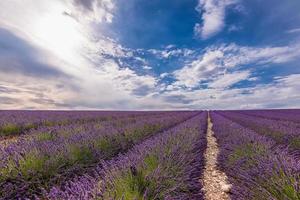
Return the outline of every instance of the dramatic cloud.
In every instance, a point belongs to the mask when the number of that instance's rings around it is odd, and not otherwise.
[[[284,63],[295,59],[300,57],[300,43],[296,43],[288,46],[262,47],[255,47],[243,46],[239,46],[235,44],[216,46],[212,47],[211,50],[215,50],[216,49],[221,51],[228,55],[224,61],[224,65],[227,67],[234,67],[239,65],[243,65],[251,63],[261,64],[276,63]]]
[[[103,22],[111,23],[113,19],[114,14],[113,13],[115,6],[113,2],[113,0],[73,0],[74,9],[73,7],[69,12],[67,11],[65,12],[66,14],[76,18],[78,20],[82,20],[82,18],[90,21],[94,21],[98,23]]]
[[[224,28],[225,24],[225,12],[227,7],[231,5],[235,4],[239,1],[237,0],[199,0],[199,2],[197,8],[196,8],[198,12],[202,15],[202,23],[197,23],[194,28],[194,30],[195,34],[199,36],[203,39],[207,39],[213,36],[219,32]]]
[[[241,0],[199,0],[197,8],[198,19],[195,15],[194,3],[184,0],[166,7],[162,0],[149,3],[131,0],[125,6],[123,1],[113,0],[10,0],[0,2],[0,105],[2,109],[116,109],[120,110],[141,109],[178,109],[231,108],[294,107],[299,106],[300,82],[299,77],[300,45],[297,35],[300,24],[296,24],[297,15],[292,19],[294,23],[287,23],[291,18],[284,17],[284,23],[276,21],[284,30],[274,32],[282,34],[274,36],[273,29],[268,30],[266,19],[257,23],[266,26],[255,37],[250,34],[242,22],[253,18],[249,11],[249,19],[236,20],[240,23],[234,23],[228,18],[229,25],[225,28],[226,10],[233,8],[237,10],[237,6],[244,6]],[[204,41],[193,37],[193,33],[204,39],[210,38],[224,29],[226,37],[217,37]],[[254,16],[255,26],[258,16]],[[182,18],[185,23],[178,24]],[[128,21],[126,15],[132,15]],[[241,37],[234,36],[241,33]],[[146,26],[145,21],[150,22]]]
[[[243,72],[236,71],[238,72],[228,73],[227,73],[223,75],[218,76],[215,80],[209,83],[209,87],[212,88],[227,88],[237,83],[250,77],[250,72],[248,71],[241,71]]]
[[[65,103],[69,99],[76,98],[76,94],[73,87],[70,82],[58,77],[48,77],[47,79],[30,76],[10,72],[8,73],[0,73],[0,89],[1,109],[54,109],[67,108],[72,106]]]
[[[61,71],[57,68],[43,61],[43,55],[40,51],[42,50],[36,48],[32,46],[9,31],[0,28],[0,69],[1,73],[11,72],[12,73],[20,73],[32,76],[47,77],[51,76],[54,77],[67,76]]]
[[[123,67],[116,60],[132,56],[132,50],[124,48],[114,40],[106,36],[100,30],[94,30],[93,25],[97,24],[98,28],[104,23],[111,23],[114,5],[111,0],[97,1],[76,1],[72,3],[54,0],[50,2],[42,0],[35,4],[16,1],[13,8],[11,2],[1,2],[0,6],[5,11],[0,14],[0,26],[7,28],[0,30],[0,70],[6,74],[0,79],[6,88],[19,88],[19,93],[7,94],[1,93],[3,99],[12,100],[17,100],[23,96],[21,105],[28,108],[50,108],[64,106],[74,108],[96,108],[100,107],[110,109],[118,107],[129,108],[133,105],[138,106],[149,100],[139,98],[154,91],[157,83],[156,78],[150,75],[139,75],[133,70],[128,68],[125,62]],[[18,82],[4,77],[12,77],[18,74]],[[21,13],[22,9],[23,16],[16,17],[14,13]],[[143,66],[149,70],[151,66]]]
[[[174,72],[174,75],[177,80],[176,85],[183,85],[187,87],[194,87],[198,85],[201,81],[206,79],[210,77],[213,73],[214,74],[218,72],[220,67],[222,67],[222,62],[224,55],[222,51],[217,50],[213,51],[208,51],[198,59],[192,62],[186,66]]]
[[[173,73],[174,77],[178,80],[173,85],[188,87],[189,88],[197,87],[203,81],[208,81],[213,79],[229,70],[247,65],[252,64],[256,66],[270,64],[283,63],[288,62],[300,57],[300,45],[296,44],[292,46],[274,47],[249,47],[239,46],[235,44],[228,45],[222,45],[209,47],[205,49],[204,53],[201,54],[198,59],[192,61],[188,64],[182,68],[178,70]],[[232,82],[235,83],[242,78],[246,79],[249,75],[247,71],[248,76],[246,73],[238,74],[241,78],[235,79],[237,78],[228,74],[226,79],[230,79],[233,78]],[[214,85],[212,83],[212,88]]]
[[[181,95],[180,98],[184,99],[188,103],[184,106],[191,108],[206,109],[247,109],[270,108],[296,108],[299,106],[300,96],[299,92],[300,90],[300,74],[294,74],[289,76],[277,77],[272,83],[266,84],[260,84],[253,87],[238,88],[228,89],[224,88],[206,89],[198,89],[190,91],[181,89],[179,90],[175,90],[164,93],[165,98]],[[180,104],[174,105],[180,107]]]

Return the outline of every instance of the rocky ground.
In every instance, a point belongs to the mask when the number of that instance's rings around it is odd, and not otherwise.
[[[218,169],[217,164],[217,159],[219,152],[218,146],[212,130],[213,125],[209,116],[208,117],[207,142],[207,148],[205,154],[205,167],[203,177],[201,181],[202,181],[203,186],[203,190],[205,197],[205,199],[210,200],[228,200],[230,199],[229,194],[231,189],[231,185],[228,183],[226,174]]]

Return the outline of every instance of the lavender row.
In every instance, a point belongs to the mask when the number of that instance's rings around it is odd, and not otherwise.
[[[204,163],[203,153],[206,148],[206,140],[205,136],[207,124],[207,113],[203,113],[161,134],[147,140],[141,144],[135,146],[132,150],[125,154],[121,155],[110,161],[104,162],[94,171],[93,175],[87,175],[78,177],[71,181],[63,187],[53,187],[49,193],[45,192],[44,198],[51,199],[122,199],[126,200],[139,199],[203,199],[203,195],[201,191],[201,184],[199,180],[201,176]]]
[[[300,163],[296,161],[295,157],[282,148],[274,147],[275,142],[267,137],[263,136],[232,121],[214,112],[211,115],[214,126],[212,126],[220,148],[220,153],[218,157],[219,166],[227,175],[231,184],[233,185],[231,192],[231,199],[253,199],[268,200],[272,199],[281,200],[296,200],[300,199]]]
[[[40,126],[47,126],[56,125],[60,124],[63,125],[74,122],[85,121],[89,119],[95,119],[93,120],[101,119],[105,119],[109,117],[114,115],[118,115],[120,113],[105,112],[101,113],[93,112],[77,112],[55,111],[0,111],[1,116],[0,119],[0,135],[4,136],[11,135],[19,134],[31,129],[36,128]]]
[[[293,110],[249,110],[239,111],[239,113],[241,113],[245,114],[262,118],[271,119],[282,121],[287,121],[291,122],[300,123],[300,110],[295,109]]]
[[[178,116],[182,115],[182,118],[187,117],[193,114],[192,112],[187,112],[183,113],[165,113],[158,116],[142,116],[127,118],[120,118],[116,120],[107,121],[103,122],[90,122],[83,124],[73,124],[64,126],[42,127],[36,130],[32,130],[29,135],[19,137],[16,143],[11,143],[6,147],[1,146],[0,149],[8,150],[11,149],[15,152],[29,151],[32,147],[32,146],[36,147],[36,145],[43,145],[44,142],[52,142],[56,146],[62,145],[69,142],[68,140],[72,140],[72,138],[80,136],[80,137],[89,136],[89,134],[93,134],[101,136],[105,135],[109,135],[121,133],[121,132],[125,134],[132,131],[132,129],[136,129],[138,128],[143,129],[145,125],[154,126],[156,122],[160,122],[167,118],[174,116]]]
[[[260,134],[267,136],[273,139],[277,144],[284,145],[289,147],[291,151],[296,151],[300,156],[300,124],[296,124],[292,122],[286,121],[282,121],[260,118],[231,111],[220,112],[222,115],[238,123],[255,131]]]
[[[58,124],[50,126],[40,126],[37,128],[29,130],[24,134],[18,136],[11,139],[10,138],[4,139],[0,142],[0,146],[6,146],[12,143],[20,141],[24,141],[33,140],[33,142],[43,140],[41,141],[48,140],[53,140],[61,137],[65,138],[81,132],[87,131],[93,127],[93,131],[98,132],[102,130],[108,129],[111,127],[117,128],[121,128],[129,124],[133,124],[139,121],[144,121],[148,119],[146,118],[152,117],[161,118],[170,115],[170,112],[149,112],[151,113],[142,112],[138,114],[133,114],[132,112],[128,112],[127,115],[123,115],[119,117],[113,117],[110,115],[106,116],[105,120],[102,118],[97,118],[90,120],[75,121],[71,123],[65,124]]]
[[[104,159],[109,159],[116,155],[120,152],[124,152],[131,148],[133,145],[158,132],[175,125],[197,114],[197,112],[172,112],[160,118],[156,116],[145,117],[143,120],[139,120],[124,127],[106,126],[105,129],[96,129],[92,125],[83,130],[74,134],[70,133],[66,133],[68,137],[59,135],[41,140],[37,139],[31,140],[22,140],[0,149],[0,196],[7,198],[15,198],[19,195],[24,196],[29,196],[40,193],[40,187],[50,187],[51,185],[60,184],[71,178],[75,174],[81,174],[88,168],[92,167],[96,163]],[[74,128],[76,131],[76,124]]]
[[[0,137],[23,134],[25,132],[29,130],[39,128],[37,127],[43,126],[47,127],[49,126],[64,125],[76,123],[96,122],[114,119],[117,119],[121,117],[131,117],[147,115],[159,115],[163,112],[120,112],[104,111],[100,112],[96,111],[43,111],[0,111]]]

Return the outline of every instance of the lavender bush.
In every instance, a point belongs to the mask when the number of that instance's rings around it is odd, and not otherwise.
[[[95,171],[93,175],[78,177],[63,187],[53,187],[49,193],[45,193],[46,198],[53,199],[125,199],[123,200],[139,199],[203,199],[200,181],[202,170],[204,163],[203,153],[206,147],[206,140],[205,136],[206,130],[206,120],[207,116],[204,112],[203,114],[185,122],[161,134],[149,139],[141,144],[136,146],[126,154],[121,155],[110,161],[101,163]]]
[[[289,148],[291,152],[295,151],[300,156],[300,123],[296,123],[291,121],[270,119],[266,117],[259,117],[246,114],[251,111],[227,111],[219,113],[221,114],[229,119],[234,121],[244,126],[253,130],[262,135],[268,136],[273,139],[276,143],[280,145],[284,145]],[[276,116],[280,117],[280,113]],[[258,111],[255,113],[259,113]],[[250,112],[253,113],[254,111]]]
[[[41,193],[39,188],[42,186],[47,188],[51,185],[62,183],[76,174],[81,174],[103,159],[109,159],[121,152],[124,152],[131,148],[137,143],[158,132],[175,125],[197,114],[197,112],[171,112],[158,116],[154,115],[139,117],[134,123],[124,124],[118,127],[113,123],[102,126],[98,129],[93,126],[88,126],[78,131],[76,126],[68,131],[64,134],[57,134],[55,131],[50,134],[41,133],[30,139],[24,139],[5,147],[0,147],[0,156],[1,160],[0,165],[0,195],[9,198],[14,198],[20,196],[30,196]],[[76,130],[73,134],[72,130]]]
[[[9,136],[24,134],[29,130],[34,129],[41,127],[49,127],[58,125],[62,126],[70,124],[84,124],[88,122],[97,122],[115,119],[137,117],[135,116],[154,115],[158,116],[166,112],[120,112],[104,111],[100,112],[94,111],[40,111],[0,111],[0,139],[4,137]]]
[[[253,199],[270,200],[268,199],[284,200],[288,199],[295,200],[300,198],[300,189],[299,185],[300,181],[300,164],[294,156],[278,146],[273,146],[277,143],[269,138],[261,135],[234,122],[229,120],[214,112],[211,114],[214,125],[213,128],[215,135],[220,146],[219,164],[221,169],[229,176],[229,180],[233,185],[232,193],[231,195],[232,199]]]

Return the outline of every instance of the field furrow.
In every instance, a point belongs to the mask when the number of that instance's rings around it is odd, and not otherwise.
[[[296,200],[300,198],[300,191],[299,187],[300,177],[300,166],[293,155],[288,152],[274,146],[275,141],[252,130],[245,127],[224,117],[218,113],[215,112],[211,114],[214,126],[213,129],[218,143],[220,147],[219,164],[220,168],[226,173],[233,187],[231,191],[231,199],[251,199],[270,200],[268,199],[284,200],[288,199],[292,200]]]
[[[31,112],[33,111],[0,111],[0,141],[7,139],[14,138],[18,136],[23,135],[39,132],[44,129],[50,129],[48,130],[56,129],[62,127],[76,125],[96,124],[108,121],[120,121],[120,119],[133,119],[137,117],[151,116],[152,115],[160,117],[160,116],[168,113],[164,112],[100,112],[102,113],[92,111],[88,112],[75,112],[53,111],[49,112],[45,111]]]
[[[300,135],[299,110],[276,110],[268,111],[264,110],[248,111],[166,111],[144,112],[82,112],[49,111],[47,119],[47,111],[14,111],[10,113],[5,111],[0,124],[19,124],[34,123],[38,120],[52,122],[47,125],[40,125],[22,132],[12,134],[7,137],[0,136],[0,195],[0,199],[30,199],[61,200],[65,199],[130,200],[199,200],[231,199],[236,200],[300,200],[300,165],[299,161],[300,149]]]
[[[283,148],[287,147],[292,153],[300,155],[300,124],[292,122],[286,121],[275,120],[251,116],[239,112],[226,111],[228,112],[220,112],[220,114],[229,119],[242,125],[243,126],[248,128],[262,135],[269,137],[275,141],[277,145],[283,146]]]
[[[62,183],[71,178],[75,174],[81,174],[91,167],[102,160],[110,159],[119,153],[124,152],[131,148],[136,144],[147,138],[173,126],[197,114],[197,112],[174,112],[162,116],[164,117],[150,116],[119,127],[114,124],[103,129],[98,130],[92,126],[75,133],[71,131],[64,134],[39,134],[32,140],[22,140],[5,147],[0,147],[1,167],[0,171],[1,175],[0,195],[6,198],[25,197],[32,197],[32,195],[41,193],[40,187],[48,188],[52,185],[56,185]]]
[[[127,153],[120,155],[111,161],[103,162],[94,172],[94,176],[82,176],[75,179],[62,188],[53,187],[49,193],[44,194],[46,198],[53,199],[122,199],[126,200],[137,199],[203,199],[203,195],[201,191],[202,186],[199,182],[204,164],[204,159],[203,155],[206,145],[205,132],[206,134],[206,113],[201,114],[168,130],[161,134],[149,139],[135,147]]]

